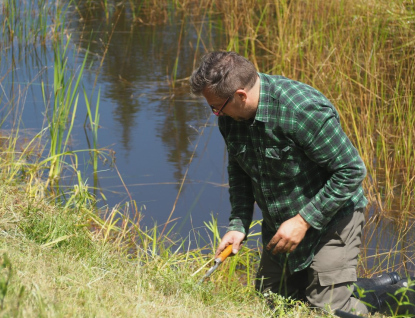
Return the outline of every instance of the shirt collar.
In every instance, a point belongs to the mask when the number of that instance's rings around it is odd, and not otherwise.
[[[272,104],[270,98],[271,100],[270,89],[270,84],[266,74],[260,73],[258,73],[258,74],[260,78],[260,94],[259,99],[258,106],[255,117],[255,121],[267,122],[269,121],[270,113],[269,111]]]

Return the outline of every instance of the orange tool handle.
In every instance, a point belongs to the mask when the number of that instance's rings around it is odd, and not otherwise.
[[[215,260],[216,261],[218,261],[223,262],[232,252],[232,245],[228,245]]]

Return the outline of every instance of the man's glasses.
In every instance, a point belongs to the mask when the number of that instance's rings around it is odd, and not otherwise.
[[[229,96],[222,106],[219,110],[212,106],[213,105],[209,105],[211,108],[213,113],[217,116],[223,116],[224,114],[222,112],[225,107],[228,103],[232,96]]]

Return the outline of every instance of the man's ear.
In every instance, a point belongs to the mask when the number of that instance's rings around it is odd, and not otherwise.
[[[239,89],[236,91],[236,95],[239,96],[239,97],[243,103],[244,102],[247,100],[247,94],[245,90],[243,89]]]

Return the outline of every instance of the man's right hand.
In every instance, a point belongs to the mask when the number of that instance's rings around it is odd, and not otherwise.
[[[242,242],[245,238],[245,234],[241,232],[237,231],[228,231],[223,237],[216,251],[215,258],[219,256],[219,255],[227,246],[232,244],[233,246],[232,250],[232,254],[236,254],[241,248],[242,246]]]

